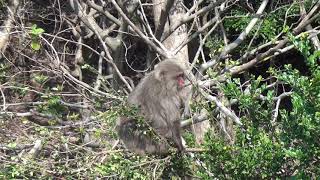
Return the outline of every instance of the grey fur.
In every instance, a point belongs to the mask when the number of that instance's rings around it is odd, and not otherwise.
[[[135,120],[124,117],[120,118],[117,123],[117,129],[120,138],[129,150],[139,154],[163,154],[168,153],[169,146],[165,139],[173,140],[179,151],[183,151],[184,149],[181,139],[180,130],[180,126],[181,108],[183,107],[186,100],[186,95],[189,88],[184,87],[180,88],[177,81],[177,76],[183,74],[184,76],[184,69],[173,60],[171,58],[170,60],[166,60],[159,63],[154,70],[144,77],[138,85],[128,97],[128,104],[139,107],[141,114],[148,123],[154,130],[164,141],[157,141],[152,139],[152,138],[142,134],[137,127]]]

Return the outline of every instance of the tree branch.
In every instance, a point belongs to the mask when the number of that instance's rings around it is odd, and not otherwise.
[[[149,39],[149,37],[148,37],[142,33],[138,27],[134,25],[134,24],[125,14],[116,2],[115,0],[111,0],[111,1],[115,8],[118,12],[123,18],[125,22],[129,24],[137,34],[141,37],[143,41],[153,48],[158,53],[164,57],[168,58],[168,54],[165,52],[167,51],[166,49],[162,49],[157,46],[151,41]]]

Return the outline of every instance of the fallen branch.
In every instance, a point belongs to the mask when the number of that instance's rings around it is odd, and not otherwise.
[[[42,140],[36,140],[34,145],[32,149],[28,152],[27,157],[27,158],[31,158],[33,159],[37,157],[42,148]]]

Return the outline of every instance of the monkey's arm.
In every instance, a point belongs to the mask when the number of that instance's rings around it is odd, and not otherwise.
[[[178,148],[179,151],[181,152],[185,151],[185,147],[183,145],[181,136],[181,132],[180,127],[181,129],[181,124],[180,120],[176,120],[178,121],[174,121],[173,124],[173,130],[172,134],[173,132],[172,136],[173,134],[173,139]]]

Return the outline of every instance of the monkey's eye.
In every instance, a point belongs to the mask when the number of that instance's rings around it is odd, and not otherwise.
[[[180,78],[185,78],[184,74],[182,73],[180,74],[179,74],[175,77]]]

